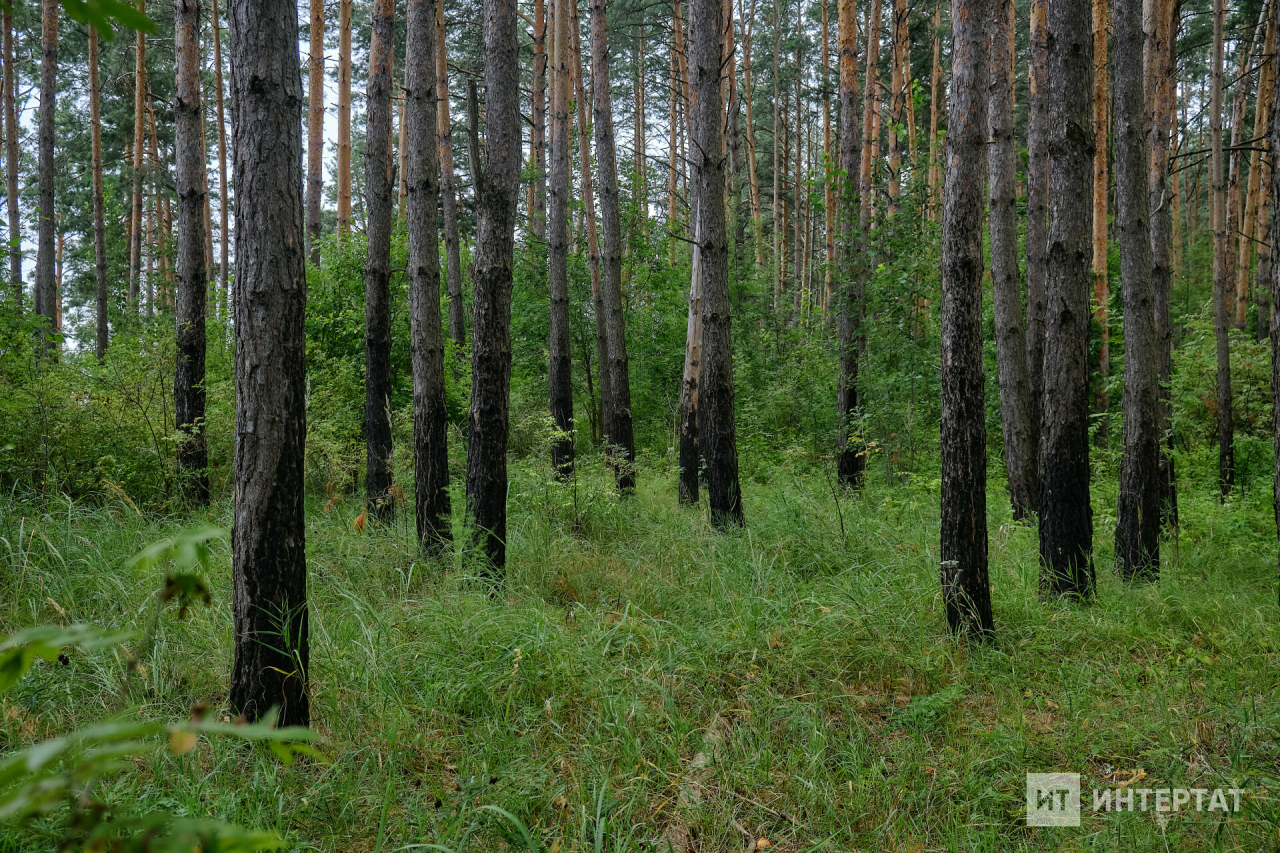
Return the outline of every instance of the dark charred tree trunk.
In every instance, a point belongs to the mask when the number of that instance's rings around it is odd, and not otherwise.
[[[521,133],[519,71],[515,0],[483,0],[484,79],[486,94],[486,123],[484,163],[472,162],[477,188],[477,236],[473,275],[473,322],[472,391],[469,418],[469,452],[467,476],[467,520],[478,549],[482,572],[496,579],[506,570],[506,500],[508,485],[506,454],[509,431],[511,293],[513,280],[514,235],[521,164]]]
[[[858,176],[860,167],[862,138],[857,71],[856,35],[856,6],[853,0],[841,0],[838,7],[839,93],[840,122],[839,163],[843,196],[839,207],[841,271],[845,284],[839,308],[840,363],[837,396],[837,475],[842,486],[860,486],[865,468],[864,448],[858,436],[860,410],[857,384],[860,353],[863,345],[864,292],[858,267],[862,262],[858,219],[860,209]]]
[[[448,301],[449,337],[459,352],[465,345],[465,316],[462,295],[462,280],[457,195],[455,183],[445,29],[443,10],[444,0],[439,0],[436,6],[436,63],[438,108],[437,113],[437,129],[441,174],[442,209],[444,217],[444,238],[446,254],[446,290]]]
[[[625,491],[635,486],[633,424],[630,399],[628,358],[626,349],[621,285],[622,267],[621,211],[617,175],[615,134],[612,120],[605,0],[591,0],[593,90],[593,127],[600,192],[600,221],[602,233],[601,286],[606,325],[607,353],[609,376],[609,399],[605,405],[605,433],[613,454],[617,487]]]
[[[694,95],[692,128],[694,144],[689,151],[695,174],[702,288],[702,349],[699,381],[698,432],[699,447],[706,464],[706,480],[711,521],[720,528],[735,528],[745,524],[739,479],[736,440],[730,306],[728,288],[728,246],[724,197],[725,164],[721,78],[724,19],[723,0],[692,0],[690,7],[690,78]]]
[[[395,0],[376,0],[373,9],[367,95],[367,120],[365,162],[365,184],[368,248],[365,270],[365,383],[366,495],[371,508],[377,517],[387,521],[394,516],[390,395],[390,251],[393,210],[391,93]]]
[[[109,342],[107,262],[105,243],[105,212],[103,174],[103,159],[101,137],[101,92],[99,78],[99,44],[97,28],[89,27],[89,74],[91,121],[91,140],[94,247],[96,298],[96,357],[101,364],[105,359]]]
[[[231,711],[254,721],[276,707],[280,726],[309,724],[309,661],[304,512],[305,484],[305,247],[302,160],[302,93],[296,5],[292,0],[231,0],[228,7],[237,247],[235,316],[236,356],[235,508],[232,540],[235,653],[230,692]]]
[[[1028,372],[1033,411],[1031,428],[1036,435],[1038,448],[1043,444],[1040,417],[1044,403],[1044,352],[1046,329],[1046,291],[1049,273],[1047,252],[1048,238],[1049,145],[1050,141],[1047,14],[1048,0],[1031,0],[1028,82],[1029,88],[1029,109],[1027,122],[1026,253],[1026,324]]]
[[[174,391],[175,421],[180,437],[177,446],[178,484],[188,498],[201,506],[209,502],[208,464],[205,431],[206,394],[205,390],[207,273],[205,253],[204,209],[205,195],[205,157],[201,111],[199,30],[200,26],[200,0],[175,0],[175,69],[176,87],[174,131],[175,175],[178,212],[176,271],[176,305],[177,351]]]
[[[1028,369],[1026,338],[1017,253],[1016,166],[1013,108],[1014,71],[1012,53],[1008,48],[1011,33],[1010,14],[1012,0],[993,0],[990,30],[992,45],[989,55],[989,121],[990,145],[988,152],[992,280],[993,288],[998,379],[1005,460],[1010,498],[1014,519],[1030,519],[1036,512],[1039,496],[1037,432],[1031,425],[1038,409],[1033,408]]]
[[[435,55],[436,16],[434,0],[409,0],[407,12],[405,91],[406,169],[406,221],[408,244],[408,284],[414,400],[415,517],[419,544],[428,555],[447,555],[451,544],[447,417],[444,366],[444,343],[440,303],[439,230],[437,208],[440,198],[440,177],[437,153],[437,105]]]
[[[307,227],[311,261],[314,265],[320,263],[319,242],[322,228],[321,207],[323,184],[324,76],[325,59],[324,55],[325,5],[324,0],[310,0],[309,67],[308,87],[307,168]]]
[[[41,47],[38,158],[39,209],[35,296],[35,312],[41,319],[41,352],[56,361],[58,356],[56,305],[55,236],[56,227],[55,196],[56,165],[54,157],[55,151],[58,28],[59,0],[42,0],[42,43]]]
[[[552,117],[549,158],[549,192],[545,234],[550,244],[547,264],[550,301],[549,326],[549,392],[550,412],[558,433],[553,439],[551,447],[552,463],[558,476],[565,479],[572,475],[574,462],[573,408],[569,326],[568,259],[568,212],[571,187],[568,98],[570,83],[569,69],[568,12],[565,1],[552,4],[553,49],[550,92]],[[535,224],[540,218],[536,209],[533,214]],[[537,187],[534,201],[538,201]]]
[[[950,85],[946,158],[942,206],[941,311],[942,363],[941,451],[942,455],[941,530],[941,581],[949,628],[955,634],[986,640],[994,633],[990,598],[986,504],[986,442],[982,324],[982,201],[988,108],[988,27],[995,54],[1004,54],[1000,20],[1007,20],[1007,13],[993,10],[993,0],[952,0],[952,80]],[[993,201],[997,177],[992,170]],[[993,216],[993,237],[996,230],[997,210]]]
[[[19,130],[16,113],[16,98],[14,72],[13,24],[11,7],[3,10],[3,95],[4,125],[6,129],[6,154],[7,210],[9,246],[9,280],[15,310],[21,312],[23,305],[23,293],[21,235],[21,222],[18,204]]]
[[[1092,554],[1092,515],[1089,486],[1089,402],[1088,372],[1091,276],[1091,186],[1093,150],[1091,82],[1092,72],[1092,17],[1090,0],[1055,0],[1048,9],[1048,127],[1053,129],[1049,142],[1049,216],[1042,411],[1040,445],[1040,530],[1041,592],[1087,600],[1094,592],[1095,578]]]
[[[1121,466],[1115,554],[1122,577],[1152,579],[1158,576],[1162,488],[1160,472],[1158,390],[1158,358],[1150,225],[1149,180],[1151,150],[1148,146],[1143,50],[1143,0],[1115,0],[1113,19],[1115,97],[1117,217],[1121,255],[1121,292],[1124,318],[1124,421],[1122,436],[1124,453]]]
[[[1212,199],[1214,243],[1213,268],[1213,298],[1217,359],[1217,434],[1219,446],[1219,488],[1224,499],[1234,486],[1234,461],[1229,329],[1230,325],[1231,271],[1229,265],[1229,244],[1227,226],[1225,163],[1222,139],[1222,124],[1225,0],[1215,0],[1213,7],[1214,25],[1210,104]]]

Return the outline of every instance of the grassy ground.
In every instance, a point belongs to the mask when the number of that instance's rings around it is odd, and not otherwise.
[[[748,832],[783,850],[1276,850],[1280,770],[1275,538],[1268,497],[1256,492],[1223,509],[1207,490],[1183,492],[1184,527],[1157,584],[1125,587],[1110,569],[1114,490],[1095,497],[1099,595],[1092,607],[1038,601],[1035,529],[1009,522],[1003,496],[992,491],[991,558],[998,643],[976,650],[946,639],[937,583],[937,483],[923,480],[836,503],[821,477],[746,485],[747,532],[716,535],[700,511],[675,506],[673,480],[642,470],[639,494],[623,502],[609,496],[598,468],[586,471],[575,496],[524,467],[513,481],[510,583],[496,601],[480,593],[458,567],[445,571],[417,559],[407,521],[390,531],[355,531],[355,502],[317,500],[308,514],[313,719],[332,763],[283,766],[266,751],[207,742],[179,757],[158,743],[152,758],[104,783],[106,799],[277,830],[299,850],[388,851],[429,843],[477,851],[525,848],[515,824],[483,805],[508,810],[550,851],[745,850]],[[0,630],[45,623],[144,624],[161,578],[125,568],[127,557],[183,525],[230,522],[227,502],[201,516],[148,517],[127,506],[35,505],[12,495],[0,499]],[[216,546],[213,606],[164,617],[139,716],[183,718],[197,701],[223,708],[231,654],[230,567],[226,544]],[[1241,814],[1086,814],[1080,828],[1028,829],[1024,813],[1025,772],[1079,772],[1087,789],[1113,785],[1142,770],[1146,787],[1249,788]],[[2,701],[6,751],[124,710],[119,683],[123,653],[72,654],[69,665],[42,664]],[[39,827],[19,835],[0,829],[0,850],[34,849]]]

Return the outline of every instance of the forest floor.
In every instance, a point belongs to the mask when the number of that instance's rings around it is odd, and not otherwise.
[[[356,499],[318,497],[308,510],[312,718],[330,762],[283,765],[265,750],[204,741],[182,756],[165,748],[104,784],[105,799],[278,831],[298,850],[350,851],[527,849],[511,814],[547,851],[743,851],[752,835],[777,851],[1136,850],[1276,849],[1280,839],[1280,628],[1276,600],[1276,543],[1266,488],[1221,507],[1209,489],[1183,489],[1179,541],[1167,540],[1159,583],[1125,586],[1111,568],[1115,492],[1094,495],[1099,597],[1089,607],[1038,600],[1036,530],[1010,521],[1000,489],[991,491],[991,572],[998,637],[994,646],[973,648],[947,638],[938,587],[938,482],[922,479],[835,502],[821,475],[744,484],[747,531],[715,534],[701,510],[676,506],[673,477],[642,469],[638,494],[613,498],[598,464],[587,463],[575,494],[529,466],[513,468],[510,564],[506,590],[491,600],[459,566],[445,571],[418,558],[408,517],[388,530],[355,530]],[[204,513],[153,516],[119,504],[34,503],[12,494],[0,499],[0,630],[54,622],[139,628],[148,620],[163,570],[128,569],[130,555],[186,526],[230,523],[229,500]],[[121,699],[119,652],[73,653],[68,665],[41,664],[2,701],[6,751],[122,711],[159,719],[183,719],[197,702],[224,709],[231,656],[230,556],[220,541],[212,569],[213,605],[163,616],[141,709]],[[1093,813],[1090,788],[1246,788],[1240,812]],[[1082,773],[1085,817],[1078,828],[1026,827],[1026,772]],[[0,829],[0,850],[33,849],[31,835]]]

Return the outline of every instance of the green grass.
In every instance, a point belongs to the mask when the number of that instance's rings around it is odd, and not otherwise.
[[[748,528],[742,534],[715,534],[702,510],[676,507],[672,477],[645,468],[634,498],[611,498],[598,462],[588,461],[576,497],[526,464],[514,468],[508,586],[492,600],[456,565],[447,570],[418,558],[407,518],[390,530],[356,533],[354,500],[314,501],[308,509],[313,720],[332,763],[284,766],[264,750],[205,741],[180,757],[158,743],[153,757],[103,782],[105,800],[278,831],[298,850],[390,851],[428,843],[476,851],[527,848],[512,814],[547,851],[744,850],[742,828],[784,850],[1276,850],[1280,777],[1276,542],[1266,490],[1255,489],[1224,509],[1207,489],[1184,488],[1177,560],[1169,540],[1159,583],[1128,587],[1110,569],[1114,486],[1098,485],[1095,501],[1099,595],[1091,607],[1039,601],[1035,530],[1010,521],[1000,489],[991,491],[991,569],[998,642],[975,649],[946,638],[938,581],[936,481],[870,489],[837,505],[821,476],[744,485]],[[93,622],[110,628],[143,626],[162,577],[125,568],[128,557],[174,530],[198,523],[230,524],[228,502],[205,514],[153,518],[124,505],[34,504],[12,495],[0,499],[0,631],[41,623]],[[222,542],[215,547],[214,605],[164,617],[140,708],[124,703],[119,683],[125,651],[72,654],[69,665],[42,664],[0,704],[5,752],[123,710],[158,719],[184,718],[199,701],[223,715],[231,656],[230,558]],[[1089,815],[1079,828],[1028,829],[1024,824],[1025,772],[1080,772],[1086,790],[1142,768],[1147,787],[1246,787],[1246,811],[1237,815],[1179,813],[1161,825],[1151,813]],[[0,850],[27,850],[48,842],[50,825],[0,830]]]

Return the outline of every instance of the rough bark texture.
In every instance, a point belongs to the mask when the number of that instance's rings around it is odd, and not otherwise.
[[[393,174],[391,153],[392,123],[391,117],[392,57],[394,46],[395,0],[376,0],[373,10],[366,103],[365,191],[368,247],[365,269],[365,396],[364,427],[366,443],[366,496],[372,509],[379,518],[388,519],[394,515],[390,397],[391,368],[390,315],[390,260],[393,211]]]
[[[530,141],[533,175],[529,190],[529,207],[530,225],[534,236],[540,240],[547,239],[548,216],[547,205],[547,152],[546,148],[548,56],[546,8],[543,0],[534,0],[532,32],[533,49]],[[553,15],[557,6],[553,0],[551,6]],[[552,42],[559,38],[553,33]]]
[[[102,146],[101,139],[101,92],[99,78],[99,40],[96,28],[89,27],[89,75],[91,122],[91,168],[92,174],[96,320],[96,355],[99,362],[105,361],[109,340],[107,262],[105,243],[105,225]]]
[[[721,87],[723,8],[722,0],[693,0],[690,6],[690,87],[695,91],[692,128],[694,144],[691,149],[696,184],[698,240],[702,274],[702,348],[699,383],[698,430],[699,447],[706,462],[706,479],[711,521],[719,527],[741,527],[744,523],[736,447],[731,324],[728,288],[728,245],[724,202],[725,166]]]
[[[1094,318],[1098,324],[1100,337],[1097,367],[1099,377],[1094,390],[1094,411],[1104,416],[1098,421],[1094,442],[1101,448],[1109,445],[1109,425],[1107,415],[1111,406],[1107,383],[1110,362],[1109,341],[1108,222],[1108,161],[1109,117],[1107,87],[1108,0],[1092,0],[1093,52],[1093,171],[1092,262]]]
[[[133,154],[131,182],[131,234],[128,296],[129,302],[136,302],[140,296],[142,268],[143,165],[145,158],[145,112],[147,86],[145,61],[146,41],[144,33],[138,30],[135,45],[134,103]],[[145,11],[145,0],[138,0],[139,11]]]
[[[37,256],[35,275],[35,313],[43,318],[42,349],[46,355],[56,360],[59,346],[53,334],[57,329],[57,293],[55,267],[55,249],[56,214],[54,202],[56,173],[55,154],[58,24],[59,5],[57,0],[42,0],[40,86],[40,101],[38,117],[38,194],[39,198]]]
[[[339,238],[346,238],[350,235],[351,205],[351,101],[352,67],[352,0],[339,0],[338,103],[337,107],[338,121],[336,152],[336,168],[337,198],[336,225]]]
[[[952,0],[952,71],[942,209],[941,306],[942,377],[941,408],[941,581],[948,625],[953,633],[983,639],[992,637],[994,629],[989,590],[986,503],[986,443],[982,325],[982,203],[988,106],[987,28],[991,28],[991,43],[1002,46],[1000,18],[1007,19],[1007,12],[993,13],[993,0]]]
[[[324,50],[325,6],[324,0],[310,0],[310,10],[307,149],[307,228],[311,262],[317,265],[320,261],[319,242],[322,227],[321,208],[323,185],[324,75]]]
[[[436,63],[438,108],[437,115],[437,128],[441,176],[442,209],[444,217],[444,238],[446,254],[446,290],[448,301],[449,337],[460,351],[465,345],[466,332],[462,288],[457,192],[455,183],[445,29],[443,12],[444,0],[439,0],[436,6]]]
[[[436,16],[434,0],[409,0],[407,13],[405,88],[406,168],[406,222],[408,245],[408,290],[410,314],[414,407],[415,515],[419,543],[427,554],[447,554],[451,544],[449,480],[447,440],[448,436],[444,367],[444,342],[440,304],[439,230],[437,208],[440,198],[440,178],[437,151],[437,105],[435,55]]]
[[[473,270],[473,345],[466,511],[468,522],[480,547],[481,571],[493,576],[504,572],[506,553],[507,442],[511,364],[510,322],[513,273],[514,232],[521,163],[521,133],[518,49],[515,0],[483,0],[484,79],[486,94],[486,134],[484,164],[472,163],[478,188],[476,253]]]
[[[1232,398],[1229,339],[1231,284],[1226,202],[1225,164],[1222,140],[1222,124],[1225,0],[1215,0],[1213,7],[1214,28],[1211,69],[1210,118],[1213,228],[1214,235],[1213,292],[1217,361],[1217,435],[1219,446],[1219,488],[1224,497],[1231,492],[1234,481]]]
[[[617,175],[615,138],[612,118],[605,0],[591,0],[592,47],[593,127],[597,167],[599,171],[601,243],[601,288],[605,318],[610,400],[604,406],[604,431],[614,455],[617,486],[624,490],[634,487],[634,443],[621,284],[622,278],[621,213]],[[715,89],[719,92],[718,68]]]
[[[933,33],[933,47],[931,73],[930,98],[929,164],[928,179],[928,216],[931,221],[936,221],[938,201],[938,187],[941,181],[941,159],[939,155],[938,120],[943,94],[941,87],[942,70],[941,53],[941,12],[943,5],[942,0],[935,0],[935,9],[932,23]]]
[[[1050,175],[1046,299],[1040,458],[1040,533],[1041,589],[1045,594],[1089,598],[1093,594],[1095,579],[1092,555],[1092,513],[1090,501],[1088,360],[1090,309],[1090,184],[1093,144],[1090,89],[1092,54],[1091,9],[1089,0],[1056,0],[1048,9],[1048,127],[1053,129],[1049,144]]]
[[[174,389],[175,421],[180,437],[177,446],[179,487],[191,501],[204,505],[210,499],[205,425],[206,275],[204,212],[205,161],[201,117],[199,30],[200,26],[200,0],[175,0],[175,73],[176,87],[174,132],[175,178],[178,210],[176,266],[176,307],[177,351]]]
[[[1270,335],[1272,362],[1271,387],[1273,398],[1274,459],[1273,498],[1278,533],[1280,533],[1280,311],[1272,311],[1270,318]],[[1272,75],[1273,82],[1272,91],[1273,104],[1277,107],[1271,116],[1270,145],[1272,152],[1280,152],[1280,72]],[[1273,168],[1271,172],[1270,190],[1271,196],[1271,219],[1270,232],[1274,240],[1280,233],[1280,168]],[[1271,301],[1273,305],[1280,304],[1280,263],[1272,263],[1270,269]]]
[[[220,203],[219,208],[220,232],[219,288],[225,311],[229,298],[229,250],[231,241],[229,233],[230,191],[228,182],[227,155],[228,150],[226,128],[222,69],[220,23],[217,0],[212,0],[212,8],[214,60],[214,74],[217,116]]]
[[[1114,41],[1117,213],[1121,259],[1122,308],[1124,319],[1124,421],[1122,436],[1124,453],[1121,466],[1116,535],[1116,562],[1124,578],[1155,578],[1158,574],[1162,487],[1160,472],[1158,389],[1158,358],[1150,225],[1149,177],[1151,152],[1148,143],[1143,52],[1144,37],[1143,0],[1115,0],[1113,37]]]
[[[1038,506],[1039,490],[1036,432],[1031,426],[1034,416],[1026,355],[1026,339],[1017,252],[1016,163],[1013,110],[1014,69],[1012,53],[1005,48],[1011,33],[1008,13],[1012,0],[992,0],[993,16],[990,29],[993,48],[989,53],[989,132],[988,165],[989,169],[991,256],[998,376],[1005,461],[1010,499],[1015,520],[1033,517]]]
[[[855,487],[860,485],[865,467],[863,448],[855,423],[860,417],[858,382],[859,358],[863,344],[862,322],[864,312],[862,279],[858,268],[862,260],[860,235],[858,231],[859,199],[859,182],[856,178],[860,164],[861,136],[856,44],[857,36],[855,0],[841,0],[838,9],[838,54],[840,127],[839,158],[843,196],[839,207],[841,274],[844,285],[839,307],[840,366],[837,393],[837,476],[842,485]]]
[[[6,8],[3,12],[3,97],[4,125],[6,129],[6,172],[7,194],[6,202],[9,246],[9,283],[15,308],[21,313],[23,305],[22,254],[21,245],[21,222],[18,205],[19,129],[16,114],[16,98],[13,68],[14,61],[12,10]]]
[[[683,369],[679,416],[679,458],[680,472],[678,488],[679,499],[682,504],[696,504],[699,499],[700,467],[701,457],[698,444],[699,381],[701,370],[703,332],[702,321],[703,288],[701,254],[701,226],[698,222],[696,207],[690,212],[695,224],[695,232],[691,263],[691,281],[686,336],[686,351]]]
[[[1040,413],[1044,397],[1044,353],[1046,329],[1046,291],[1049,271],[1047,254],[1048,236],[1049,145],[1050,141],[1047,14],[1048,0],[1031,0],[1028,82],[1029,89],[1027,129],[1026,248],[1026,317],[1028,370],[1033,411]],[[1041,444],[1039,414],[1032,417],[1032,429]]]
[[[549,321],[549,399],[551,415],[559,434],[553,439],[551,447],[552,463],[559,477],[566,478],[572,475],[574,453],[572,382],[570,348],[568,274],[568,211],[571,188],[568,98],[570,82],[568,58],[569,52],[566,2],[553,4],[552,24],[554,29],[551,83],[550,87],[552,120],[549,159],[549,194],[545,225],[549,248],[547,264],[550,308]],[[539,219],[535,210],[534,221]]]
[[[306,412],[305,407],[305,247],[301,132],[303,103],[297,33],[297,5],[291,0],[231,0],[229,7],[231,90],[238,268],[235,307],[236,360],[235,502],[233,535],[233,595],[235,658],[231,678],[230,707],[254,721],[276,706],[281,726],[309,724],[309,660],[304,517]]]

